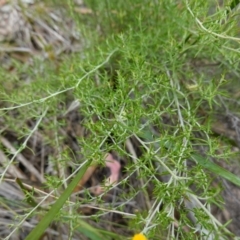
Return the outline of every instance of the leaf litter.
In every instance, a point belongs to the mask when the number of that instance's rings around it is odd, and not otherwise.
[[[23,189],[27,188],[32,192],[34,201],[38,201],[50,191],[45,184],[44,174],[62,177],[71,173],[71,169],[75,163],[70,161],[67,166],[58,165],[57,170],[53,159],[58,157],[59,151],[68,151],[70,148],[74,158],[80,159],[85,157],[81,154],[81,149],[76,140],[78,138],[85,137],[89,134],[80,123],[83,118],[79,112],[75,99],[68,103],[69,107],[64,117],[67,125],[59,129],[58,134],[64,137],[61,148],[57,149],[45,142],[45,134],[50,134],[40,128],[33,134],[25,149],[17,155],[15,164],[10,166],[0,186],[1,212],[0,220],[1,224],[0,231],[0,238],[7,237],[11,229],[5,228],[10,224],[14,224],[18,215],[25,214],[29,208],[28,203],[24,200],[26,196]],[[0,47],[0,63],[6,69],[12,71],[12,59],[16,59],[22,62],[31,64],[31,57],[37,55],[44,59],[53,59],[57,62],[59,55],[82,50],[84,42],[74,28],[74,22],[64,14],[64,10],[54,9],[49,8],[42,3],[36,3],[10,4],[6,1],[0,1],[0,39],[2,43]],[[86,199],[85,189],[89,189],[88,193],[95,197],[102,195],[103,203],[94,202],[90,204],[86,202],[79,207],[78,212],[86,216],[93,216],[100,211],[100,221],[85,218],[91,225],[100,228],[129,237],[134,233],[127,229],[128,223],[127,217],[135,217],[138,211],[150,209],[154,197],[149,194],[150,201],[140,189],[135,196],[126,203],[123,194],[131,188],[139,189],[143,184],[136,171],[129,177],[126,168],[128,162],[135,160],[114,152],[106,152],[102,165],[95,163],[89,167],[73,194],[73,201]],[[223,197],[226,202],[225,208],[222,212],[218,207],[213,210],[215,216],[223,222],[227,221],[232,218],[233,222],[228,226],[231,231],[240,236],[238,225],[239,213],[239,202],[240,190],[228,182],[223,181],[224,187]],[[4,150],[0,150],[1,173],[16,150],[14,145],[19,146],[22,142],[14,131],[0,122],[2,130],[1,144]],[[218,134],[234,140],[239,148],[239,127],[232,122],[238,117],[228,116],[228,118],[218,118],[219,122],[213,125],[212,131]],[[51,227],[47,230],[45,236],[49,239],[59,239],[60,234],[63,239],[68,239],[69,225],[58,225],[53,223]],[[38,223],[38,216],[34,216],[24,223],[21,229],[13,235],[11,239],[25,239],[30,230]],[[138,139],[131,137],[126,144],[126,151],[137,158],[141,156],[143,149]],[[92,10],[84,7],[81,2],[77,10],[80,14],[92,14]],[[222,163],[223,167],[239,175],[239,166],[231,167]],[[47,199],[43,208],[48,206],[57,197],[53,195]],[[72,239],[88,239],[83,235],[75,232]],[[162,121],[166,121],[166,125],[172,126],[166,115]],[[128,179],[129,185],[120,184],[122,179]],[[150,180],[148,188],[149,193],[153,191],[153,186]],[[175,217],[175,227],[178,228],[178,213]],[[15,178],[21,179],[21,186],[15,182]],[[116,210],[120,205],[123,209],[122,211]],[[40,11],[48,14],[38,14]]]

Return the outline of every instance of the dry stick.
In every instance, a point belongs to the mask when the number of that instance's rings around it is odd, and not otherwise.
[[[46,109],[43,113],[42,115],[38,121],[35,126],[29,134],[25,141],[24,142],[19,148],[18,150],[17,150],[11,146],[13,145],[10,144],[10,149],[13,148],[12,151],[13,156],[6,167],[5,168],[3,172],[4,173],[1,173],[0,181],[0,185],[6,173],[11,165],[15,159],[26,146],[27,143],[30,138],[37,129],[45,115],[46,115],[48,109]],[[20,157],[22,163],[24,162],[24,165],[27,165],[28,163],[28,161],[25,161]],[[42,176],[38,178],[42,183],[44,180],[44,179]],[[39,176],[39,174],[34,167],[35,170],[33,170],[37,175],[35,176]],[[4,141],[3,138],[1,138],[2,142]],[[31,171],[33,169],[30,167]],[[19,160],[19,157],[18,158]]]
[[[134,218],[136,217],[136,214],[132,214],[130,213],[124,212],[117,210],[113,209],[115,210],[104,208],[99,207],[88,205],[87,206],[87,207],[95,209],[106,212],[110,213],[114,213],[123,215],[127,217]]]
[[[40,189],[44,189],[44,185],[40,184],[37,184],[27,180],[28,179],[24,180],[21,179],[22,183],[23,186],[28,189],[31,190],[34,188],[34,192],[41,194],[46,195],[49,193]],[[5,182],[16,183],[16,180],[14,179],[8,178],[4,178]],[[53,195],[51,195],[49,196],[56,199],[57,197]]]
[[[19,169],[13,165],[10,165],[8,169],[8,173],[12,176],[16,178],[24,179],[28,178],[20,171],[19,170]],[[4,168],[5,163],[6,165],[9,160],[5,154],[0,150],[0,162]]]
[[[19,152],[16,156],[16,159],[24,165],[29,171],[30,172],[36,176],[36,177],[40,182],[44,182],[44,178],[43,177],[35,167],[20,153]],[[0,139],[3,145],[9,150],[11,154],[15,154],[17,151],[7,139],[3,137],[0,138]]]
[[[23,206],[24,210],[25,208],[22,204],[24,200],[25,195],[24,194],[19,188],[16,188],[16,185],[11,184],[7,182],[3,182],[0,186],[1,198],[1,213],[0,218],[6,218],[9,214],[9,221],[11,218],[11,223],[9,224],[13,224],[14,219],[15,219],[20,216],[19,215]],[[13,205],[9,204],[11,201]],[[1,222],[2,225],[3,223],[3,221],[0,220]],[[15,205],[15,207],[12,206]]]
[[[0,47],[0,52],[18,52],[29,53],[33,53],[33,52],[30,48],[20,47]]]
[[[94,165],[89,166],[82,178],[80,182],[77,185],[74,190],[74,192],[79,192],[81,189],[82,191],[82,189],[84,185],[90,178],[96,169],[97,168],[97,164],[92,164]]]
[[[65,37],[63,37],[58,33],[54,30],[48,26],[42,21],[39,19],[34,19],[34,21],[42,27],[51,34],[53,35],[59,40],[63,42],[66,42],[66,39],[63,38]]]

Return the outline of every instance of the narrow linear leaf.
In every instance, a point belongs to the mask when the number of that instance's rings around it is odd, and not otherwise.
[[[232,10],[237,7],[237,6],[240,2],[240,0],[232,0],[231,4],[229,5],[231,10]]]
[[[90,225],[82,220],[78,220],[79,224],[80,223],[78,227],[76,229],[92,240],[102,240],[104,235],[100,234],[100,232]]]
[[[227,15],[232,11],[239,5],[240,1],[240,0],[232,0],[229,6],[229,10],[228,8],[226,12]]]
[[[16,178],[16,182],[20,187],[24,194],[26,198],[27,203],[31,206],[34,207],[38,206],[37,205],[37,203],[32,196],[32,192],[34,192],[34,188],[31,190],[27,189],[23,184],[21,180],[18,178]]]
[[[30,233],[25,240],[33,240],[33,239],[37,240],[39,239],[58,213],[64,204],[70,196],[74,189],[77,185],[81,178],[82,178],[88,167],[91,163],[90,159],[89,162],[82,167],[75,177],[68,186],[59,198],[53,205],[51,208],[38,224]]]
[[[221,167],[207,159],[202,157],[202,156],[195,154],[194,154],[191,156],[193,160],[194,160],[203,167],[216,174],[219,175],[224,178],[228,180],[236,185],[240,186],[240,178],[235,175],[227,170]]]

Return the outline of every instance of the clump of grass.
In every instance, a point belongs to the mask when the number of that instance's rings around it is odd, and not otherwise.
[[[29,149],[36,154],[37,148],[28,143],[38,133],[41,137],[42,148],[49,146],[49,155],[45,157],[42,163],[34,163],[37,169],[47,176],[47,184],[52,192],[39,196],[43,206],[40,210],[37,205],[28,209],[23,215],[17,214],[18,222],[6,238],[7,239],[28,219],[40,215],[39,235],[53,220],[60,225],[64,225],[62,230],[68,238],[84,237],[96,240],[103,236],[107,239],[120,239],[133,233],[142,232],[150,239],[193,239],[199,237],[209,239],[224,239],[234,235],[225,224],[218,221],[211,211],[212,206],[222,206],[222,201],[219,197],[221,186],[214,183],[214,178],[219,175],[237,184],[239,180],[214,164],[217,160],[226,161],[233,154],[228,143],[223,146],[222,140],[211,133],[212,120],[217,112],[225,108],[229,108],[224,87],[230,76],[235,80],[239,75],[238,63],[239,43],[237,23],[238,18],[233,8],[226,5],[220,6],[216,1],[185,1],[177,3],[173,1],[109,1],[86,1],[86,7],[92,10],[92,14],[80,16],[75,10],[73,3],[69,4],[69,14],[74,18],[86,42],[84,53],[67,55],[56,70],[50,66],[46,71],[36,75],[36,79],[29,84],[21,84],[18,77],[11,78],[11,92],[5,84],[1,89],[2,95],[1,103],[2,133],[5,137],[16,136],[14,143],[17,151],[9,153],[7,147],[3,145],[2,150],[8,157],[10,161],[3,164],[1,181],[4,181],[7,170],[21,152],[27,156]],[[111,201],[106,200],[105,194],[94,196],[87,190],[79,196],[69,197],[83,174],[84,163],[96,162],[103,163],[103,155],[112,151],[122,159],[122,176],[117,186],[111,190]],[[74,126],[82,127],[79,131],[71,131],[71,144],[65,144],[69,141],[68,130],[69,105],[74,101],[78,103],[73,111],[77,118]],[[85,205],[98,207],[99,211],[84,221],[79,209]],[[124,216],[123,224],[114,221],[113,215],[119,219]],[[6,71],[2,70],[0,82],[4,83]],[[35,71],[39,67],[36,60]],[[32,232],[29,238],[37,233]]]

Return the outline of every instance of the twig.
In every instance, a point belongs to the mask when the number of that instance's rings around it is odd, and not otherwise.
[[[33,20],[46,30],[53,35],[59,40],[63,42],[66,42],[66,40],[59,34],[48,26],[43,22],[41,20],[35,19]]]
[[[8,169],[9,174],[14,177],[17,178],[24,179],[28,178],[20,171],[19,171],[17,167],[13,165],[10,165]],[[6,155],[0,150],[0,163],[2,164],[3,168],[4,166],[9,160],[8,160]]]
[[[33,52],[30,48],[18,47],[0,47],[0,52],[18,52],[33,53]]]
[[[40,182],[44,182],[44,178],[43,177],[39,172],[20,152],[16,155],[16,159],[24,165],[24,167],[30,171]],[[9,150],[11,154],[15,154],[17,151],[7,139],[3,137],[0,138],[0,139],[3,145]]]
[[[18,150],[12,149],[14,153],[13,156],[6,167],[1,175],[0,180],[0,185],[3,180],[4,176],[15,159],[20,153],[26,146],[27,143],[30,138],[37,129],[45,115],[46,115],[48,109],[46,109],[43,113],[41,117],[40,117],[32,131],[31,131],[26,139],[23,143],[19,148]],[[38,170],[37,172],[35,168],[35,170],[33,170],[35,174],[38,174],[35,176],[38,176],[40,181],[44,181],[44,179],[43,177],[39,177]],[[26,163],[24,160],[23,162],[26,164]]]

